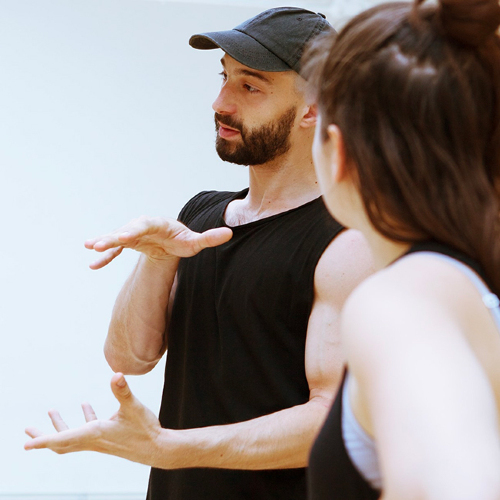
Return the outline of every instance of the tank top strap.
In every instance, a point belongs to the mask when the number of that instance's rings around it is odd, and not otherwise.
[[[448,262],[459,270],[468,277],[478,290],[482,297],[482,300],[485,306],[490,310],[500,332],[500,300],[497,295],[493,293],[476,271],[471,268],[470,266],[451,256],[432,251],[421,251],[420,254],[430,255],[435,258]]]

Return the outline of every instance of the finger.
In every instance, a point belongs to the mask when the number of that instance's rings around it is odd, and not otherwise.
[[[123,246],[128,247],[130,242],[132,248],[136,242],[135,240],[147,235],[156,233],[160,223],[157,218],[153,218],[142,216],[132,221],[128,224],[107,235],[93,241],[91,241],[93,244],[92,248],[98,252],[102,252],[111,248],[119,246]]]
[[[85,248],[90,249],[90,250],[94,249],[94,245],[99,241],[101,241],[103,237],[99,237],[85,240],[84,244]]]
[[[38,436],[27,442],[24,446],[25,450],[48,448],[58,453],[65,453],[86,450],[84,449],[89,449],[93,438],[92,430],[86,425],[77,429],[68,430],[58,433],[50,435],[44,435]]]
[[[38,442],[37,442],[34,437],[34,439],[33,439],[29,441],[24,444],[24,449],[27,451],[34,449],[41,448],[41,446],[37,446]]]
[[[89,403],[82,403],[82,408],[86,422],[91,422],[89,421],[97,420],[97,417],[92,407]]]
[[[197,243],[201,249],[205,248],[218,246],[229,241],[232,237],[232,233],[231,229],[222,227],[208,230],[203,233],[196,236]]]
[[[130,231],[126,231],[118,235],[118,240],[123,243],[126,243],[138,237],[142,233]]]
[[[104,267],[114,260],[114,259],[120,255],[123,250],[122,246],[115,248],[111,249],[106,252],[98,259],[89,265],[92,270],[96,270],[100,269]]]
[[[126,246],[131,242],[136,242],[134,241],[148,235],[153,234],[158,232],[158,227],[151,223],[143,222],[141,225],[134,228],[130,228],[126,231],[122,232],[117,235],[117,239]]]
[[[111,380],[111,388],[114,395],[121,405],[128,405],[133,403],[134,397],[122,373],[116,373]]]
[[[139,240],[152,235],[156,235],[159,231],[168,229],[170,219],[164,219],[157,217],[142,217],[135,220],[133,224],[131,224],[127,227],[122,229],[116,236],[119,242],[120,242],[126,247],[135,248],[135,247]],[[174,224],[178,226],[178,222],[174,220]]]
[[[86,240],[84,244],[87,249],[95,250],[101,252],[114,247],[120,246],[122,242],[127,242],[139,237],[157,232],[159,228],[163,226],[165,222],[164,219],[157,217],[152,217],[142,216],[133,220],[116,230],[104,235]]]
[[[93,250],[100,252],[104,252],[107,250],[115,248],[122,246],[122,242],[119,240],[118,235],[108,235],[108,236],[96,242],[93,246]]]
[[[118,231],[95,238],[86,240],[84,243],[85,248],[101,252],[111,248],[115,247],[120,244],[118,238],[122,231]]]
[[[57,410],[50,410],[48,413],[54,427],[58,432],[61,432],[70,429],[67,425],[63,420],[61,416]]]
[[[34,438],[42,436],[44,434],[38,429],[33,427],[29,427],[25,429],[25,433],[32,438]]]
[[[118,239],[120,235],[124,233],[125,229],[120,227],[120,229],[104,235],[95,238],[87,239],[84,243],[85,248],[101,252],[114,247],[121,245]]]

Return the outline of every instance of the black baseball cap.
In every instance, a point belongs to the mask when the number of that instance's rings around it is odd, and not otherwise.
[[[303,52],[309,41],[321,33],[335,31],[323,14],[315,13],[305,9],[290,7],[281,7],[267,10],[244,22],[231,30],[225,31],[203,33],[194,35],[190,38],[189,43],[195,49],[207,50],[219,48],[242,64],[256,70],[273,72],[293,70],[300,74],[300,63]]]

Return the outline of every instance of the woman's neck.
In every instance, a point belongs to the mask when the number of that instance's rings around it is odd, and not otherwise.
[[[411,246],[411,243],[399,242],[387,238],[374,229],[370,224],[362,228],[358,228],[364,235],[371,249],[376,269],[379,270],[386,267],[398,258],[407,252]]]

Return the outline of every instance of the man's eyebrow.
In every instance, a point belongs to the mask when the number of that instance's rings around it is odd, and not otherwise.
[[[242,74],[248,76],[254,77],[266,83],[271,84],[272,82],[271,80],[260,73],[255,71],[244,69],[239,69],[235,72],[238,74]]]
[[[261,73],[259,72],[248,69],[245,69],[241,68],[243,69],[238,69],[236,70],[236,74],[240,75],[244,75],[254,77],[268,84],[272,84],[272,81]],[[225,62],[223,57],[220,61],[223,67],[225,68]]]

